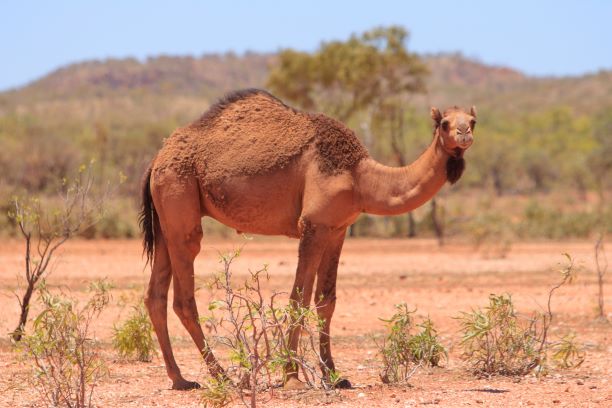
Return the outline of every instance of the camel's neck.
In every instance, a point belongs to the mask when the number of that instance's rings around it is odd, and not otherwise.
[[[364,159],[358,166],[356,170],[356,189],[357,197],[361,210],[366,213],[382,215],[395,215],[408,212],[420,206],[430,199],[437,193],[447,180],[447,162],[450,156],[440,145],[437,134],[433,141],[426,151],[414,162],[408,166],[395,168],[383,165],[371,159]]]

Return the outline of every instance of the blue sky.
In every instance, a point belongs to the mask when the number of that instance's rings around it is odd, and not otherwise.
[[[565,0],[463,1],[335,1],[331,0],[285,1],[135,1],[8,1],[4,0],[0,6],[0,53],[3,57],[0,66],[0,90],[20,86],[66,64],[83,60],[133,56],[139,58],[154,55],[200,55],[213,52],[273,51],[288,47],[304,50],[315,50],[321,41],[346,38],[353,32],[359,32],[378,25],[401,24],[412,33],[407,47],[420,53],[459,52],[487,63],[510,66],[532,75],[577,75],[612,67],[612,1],[600,0],[569,1]]]

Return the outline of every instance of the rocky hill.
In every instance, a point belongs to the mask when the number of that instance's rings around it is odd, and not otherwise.
[[[128,118],[142,117],[190,117],[202,111],[211,101],[230,90],[247,87],[264,87],[269,69],[275,62],[275,55],[250,53],[239,56],[230,53],[221,55],[206,55],[199,57],[183,57],[161,56],[141,61],[134,59],[114,59],[76,63],[59,69],[21,88],[0,94],[0,114],[25,113],[46,117],[68,116],[74,119],[97,120],[107,117]],[[423,56],[430,69],[430,74],[427,82],[428,94],[415,98],[414,103],[420,105],[476,104],[482,109],[500,110],[508,113],[542,109],[557,105],[571,106],[577,112],[587,112],[612,104],[612,70],[576,77],[550,78],[530,77],[510,68],[487,65],[456,54]]]

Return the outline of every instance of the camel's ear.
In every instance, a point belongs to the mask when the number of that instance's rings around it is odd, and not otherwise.
[[[439,125],[442,119],[442,115],[437,107],[432,107],[431,110],[431,117],[437,125]]]
[[[477,112],[475,106],[471,106],[470,111],[470,115],[474,117],[475,119],[477,116]]]

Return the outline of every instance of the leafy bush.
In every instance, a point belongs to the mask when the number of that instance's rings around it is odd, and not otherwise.
[[[412,315],[416,312],[409,310],[406,303],[396,305],[397,312],[389,319],[381,319],[389,324],[389,332],[379,347],[379,352],[383,360],[383,370],[380,377],[384,383],[395,383],[407,381],[419,367],[425,365],[433,367],[439,365],[442,360],[447,358],[447,353],[444,347],[440,344],[437,332],[429,318],[417,325],[422,330],[415,334],[411,333],[415,327]]]
[[[231,382],[225,379],[220,379],[216,377],[211,377],[203,384],[202,397],[202,401],[205,407],[219,408],[227,406],[232,401],[233,389]]]
[[[524,238],[542,237],[552,239],[560,239],[572,237],[586,238],[596,230],[601,220],[597,213],[584,211],[566,212],[543,206],[535,201],[531,201],[526,207],[520,224],[518,230],[520,236]]]
[[[552,295],[559,288],[573,280],[573,259],[566,253],[568,264],[561,269],[562,280],[550,289],[548,295],[547,310],[543,313],[534,312],[530,317],[521,317],[516,312],[510,294],[489,295],[489,305],[483,309],[476,309],[469,313],[463,313],[458,318],[461,324],[463,356],[472,372],[480,376],[502,375],[511,376],[528,374],[538,368],[538,375],[546,372],[550,353],[553,353],[552,358],[559,367],[568,368],[580,365],[584,359],[584,353],[575,341],[575,337],[567,335],[558,342],[552,344],[548,340],[548,334],[553,317],[551,306]]]
[[[42,280],[39,295],[43,308],[42,312],[35,318],[32,332],[25,334],[18,346],[23,360],[32,370],[31,380],[43,403],[49,406],[84,407],[91,406],[92,395],[98,380],[106,376],[108,371],[99,353],[99,346],[92,338],[91,323],[101,312],[110,300],[109,290],[111,285],[104,281],[97,281],[89,287],[93,294],[85,306],[79,308],[76,302],[66,297],[51,294]]]
[[[568,334],[561,338],[559,342],[553,344],[552,349],[553,354],[552,357],[553,361],[561,368],[572,368],[580,366],[585,361],[585,353],[584,351],[577,342],[575,334]]]
[[[117,198],[106,203],[103,215],[97,223],[91,225],[79,235],[87,239],[101,238],[105,239],[122,238],[132,238],[137,237],[139,233],[137,222],[138,217],[136,209],[131,200]]]
[[[104,212],[103,207],[106,200],[106,192],[96,197],[92,191],[94,186],[91,161],[90,166],[83,165],[79,167],[78,173],[74,179],[68,180],[64,178],[58,192],[59,204],[55,205],[51,202],[28,196],[21,198],[14,196],[9,213],[9,218],[14,222],[25,245],[24,251],[26,260],[23,272],[26,284],[23,295],[17,297],[21,311],[17,327],[11,334],[12,340],[16,342],[20,341],[28,317],[30,301],[39,281],[47,275],[52,269],[51,261],[57,249],[70,239],[98,221]]]
[[[277,297],[282,294],[274,291],[268,300],[263,294],[262,279],[268,280],[267,267],[254,271],[249,271],[249,276],[242,286],[233,287],[231,264],[240,254],[240,250],[221,255],[222,270],[209,285],[213,291],[220,294],[220,298],[210,301],[208,309],[210,314],[201,318],[202,322],[214,332],[213,340],[226,349],[230,362],[227,372],[230,381],[213,380],[204,386],[203,396],[204,402],[213,406],[222,406],[229,403],[233,397],[237,396],[246,404],[247,398],[250,394],[250,404],[254,407],[258,392],[266,390],[272,393],[276,382],[281,379],[286,367],[293,366],[295,370],[301,372],[309,385],[315,387],[321,382],[326,388],[332,385],[325,383],[315,366],[322,361],[316,348],[315,335],[321,323],[313,309],[289,305],[281,307],[277,306]],[[286,334],[293,330],[300,330],[302,334],[297,352],[291,352]],[[249,389],[250,393],[245,394],[244,389]]]
[[[153,328],[146,309],[142,301],[138,305],[134,306],[132,312],[126,321],[118,327],[114,327],[114,332],[112,342],[114,348],[122,358],[127,359],[133,358],[142,362],[150,362],[155,352],[155,343],[152,335]]]
[[[479,375],[523,375],[529,373],[540,364],[543,358],[542,349],[543,339],[541,318],[537,315],[530,319],[522,320],[518,318],[510,295],[497,295],[491,294],[489,298],[489,304],[484,310],[478,309],[468,313],[464,313],[459,317],[463,334],[461,344],[464,350],[463,355],[473,372]]]

